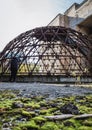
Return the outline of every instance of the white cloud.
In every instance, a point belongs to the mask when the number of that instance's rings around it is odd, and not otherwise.
[[[50,0],[0,0],[0,24],[1,22],[0,27],[0,52],[4,46],[11,40],[18,35],[23,32],[39,26],[46,26],[54,16],[53,11],[52,3],[50,3]]]
[[[73,1],[71,0],[66,1],[64,0],[0,0],[0,51],[4,48],[7,43],[21,33],[28,30],[32,29],[36,27],[45,26],[59,13],[60,13],[64,12],[66,4],[68,3],[69,5],[69,1]]]

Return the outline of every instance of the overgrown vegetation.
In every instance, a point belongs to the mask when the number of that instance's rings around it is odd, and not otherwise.
[[[60,97],[56,99],[50,100],[46,100],[44,96],[34,96],[24,97],[19,95],[20,92],[17,90],[2,90],[4,91],[0,91],[0,128],[10,128],[13,130],[92,130],[92,117],[78,120],[74,118],[69,119],[65,120],[52,120],[52,121],[45,118],[45,116],[54,115],[59,115],[63,114],[60,110],[62,106],[66,103],[72,103],[78,107],[80,115],[81,114],[86,114],[84,113],[91,114],[92,112],[92,95],[78,96],[74,96],[68,97],[70,96],[64,97]]]

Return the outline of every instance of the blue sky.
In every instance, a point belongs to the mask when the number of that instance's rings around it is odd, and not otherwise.
[[[18,35],[25,31],[30,30],[37,27],[49,25],[47,24],[59,13],[63,14],[73,3],[78,2],[76,3],[80,3],[84,0],[0,0],[0,52],[6,45],[6,44]]]

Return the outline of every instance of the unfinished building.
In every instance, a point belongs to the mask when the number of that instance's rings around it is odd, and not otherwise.
[[[83,2],[79,4],[77,3],[75,3],[64,12],[64,15],[60,14],[59,14],[47,25],[50,26],[61,26],[71,28],[83,33],[89,36],[89,38],[92,38],[92,0],[84,0]]]

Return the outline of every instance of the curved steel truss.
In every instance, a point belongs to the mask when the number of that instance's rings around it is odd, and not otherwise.
[[[66,28],[59,26],[48,26],[44,27],[36,28],[34,29],[21,34],[18,36],[13,40],[8,43],[4,49],[1,54],[1,58],[0,58],[2,70],[2,74],[5,74],[10,73],[9,67],[10,65],[10,61],[12,57],[17,57],[19,61],[19,65],[18,74],[32,74],[36,75],[38,74],[45,75],[49,74],[50,75],[63,75],[70,74],[68,75],[79,74],[86,74],[88,73],[89,59],[88,54],[89,56],[90,46],[90,42],[87,38],[87,37],[80,33],[74,30],[67,28]]]

